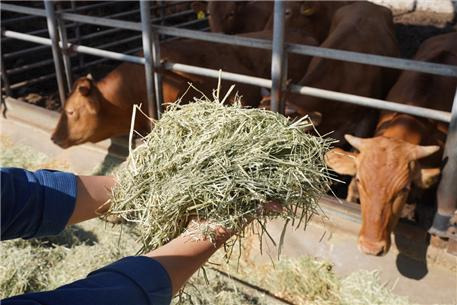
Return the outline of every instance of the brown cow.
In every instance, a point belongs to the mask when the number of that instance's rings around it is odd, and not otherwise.
[[[201,1],[191,3],[192,7],[199,17],[204,12],[208,17],[209,24],[212,32],[219,32],[229,34],[255,32],[264,30],[266,25],[271,17],[273,12],[273,1],[211,1],[207,2]]]
[[[380,255],[386,254],[390,246],[390,235],[398,220],[412,187],[426,188],[437,182],[443,145],[447,128],[446,124],[398,113],[385,112],[380,117],[374,137],[364,139],[346,135],[348,141],[359,153],[335,149],[327,154],[327,163],[338,173],[355,176],[351,186],[359,191],[362,214],[362,225],[359,236],[359,248],[367,254]],[[454,92],[457,85],[457,79],[415,72],[405,71],[391,90],[387,99],[398,103],[421,106],[450,112]],[[415,57],[416,60],[427,61],[453,65],[457,65],[457,33],[450,33],[428,39],[420,47]],[[356,199],[354,195],[350,194],[352,200]]]
[[[375,54],[395,57],[399,55],[399,50],[395,36],[391,12],[386,8],[367,2],[359,2],[341,7],[335,14],[331,26],[329,35],[321,46],[328,48]],[[379,67],[314,57],[310,63],[306,74],[299,84],[306,86],[375,98],[384,98],[395,81],[397,73],[390,69]],[[310,96],[305,96],[297,94],[289,94],[286,98],[289,108],[294,108],[298,117],[315,112],[321,113],[321,122],[317,129],[322,135],[334,131],[332,137],[341,141],[342,146],[344,142],[343,135],[348,132],[363,135],[373,131],[376,120],[376,111],[350,104],[332,101]]]
[[[51,138],[58,145],[64,148],[74,145],[89,142],[96,142],[111,137],[128,133],[132,111],[132,105],[142,103],[145,111],[146,107],[146,88],[143,66],[126,63],[121,65],[97,83],[88,78],[82,78],[76,81],[74,88],[66,102],[57,126]],[[261,77],[269,77],[270,69],[271,55],[269,50],[256,49],[217,44],[211,42],[187,40],[183,39],[166,42],[161,45],[161,55],[163,60],[239,73]],[[188,82],[191,82],[208,96],[211,96],[212,89],[217,86],[217,80],[205,77],[183,73],[164,72],[163,81],[164,103],[173,102],[184,93],[188,86]],[[236,89],[243,97],[243,104],[249,106],[257,106],[261,98],[261,93],[258,87],[235,82]],[[314,40],[305,33],[297,31],[289,31],[287,39],[307,44],[316,44]],[[144,117],[140,116],[135,127],[139,130],[147,130],[148,122]],[[308,57],[303,57],[297,65],[301,69],[306,70],[309,61]],[[225,81],[222,87],[222,92],[226,91],[231,82]],[[264,38],[272,33],[262,32],[258,36]]]

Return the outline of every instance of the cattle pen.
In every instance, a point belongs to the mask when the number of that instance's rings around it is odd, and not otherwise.
[[[449,128],[443,156],[445,163],[437,193],[437,202],[438,208],[433,221],[431,232],[450,239],[449,247],[456,247],[457,237],[448,230],[449,222],[457,207],[457,197],[455,187],[457,183],[457,87],[451,112],[442,111],[316,88],[287,83],[287,56],[291,53],[402,70],[407,70],[457,78],[457,67],[434,63],[303,45],[285,42],[284,36],[284,1],[274,0],[273,39],[267,40],[207,32],[202,19],[188,20],[170,25],[166,24],[166,20],[191,14],[190,10],[167,15],[164,10],[171,5],[164,1],[151,2],[147,1],[138,1],[134,9],[103,16],[97,16],[81,13],[88,10],[111,5],[110,1],[80,4],[76,0],[67,3],[45,0],[41,8],[19,3],[1,3],[1,11],[11,13],[11,18],[2,19],[2,45],[7,41],[17,40],[35,44],[40,46],[27,45],[24,49],[1,53],[2,95],[14,97],[16,92],[25,86],[56,78],[60,104],[64,103],[67,93],[71,91],[73,76],[75,72],[108,60],[122,61],[145,65],[149,115],[154,118],[161,118],[162,85],[160,71],[165,70],[194,74],[214,78],[254,85],[271,90],[271,110],[283,113],[285,108],[283,95],[286,91],[362,106],[404,113],[448,123]],[[211,69],[174,62],[160,60],[160,42],[166,39],[173,39],[177,37],[200,40],[217,43],[272,50],[271,78],[269,79]],[[7,61],[41,50],[51,48],[52,58],[46,58],[32,64],[28,63],[8,69]],[[13,82],[11,76],[20,73],[25,73],[34,68],[53,64],[55,72],[45,75],[39,75],[33,78]],[[127,36],[115,41],[92,46],[83,45],[85,40],[117,33],[122,31],[136,32],[138,35]],[[35,18],[43,18],[46,22],[46,26],[26,32],[10,30],[8,25],[29,21]],[[330,210],[343,215],[352,215],[351,211],[358,210],[352,204],[325,198],[325,204]],[[105,50],[114,45],[134,41],[139,43],[132,49],[124,48],[117,52]],[[85,25],[110,29],[83,35],[79,29]],[[87,63],[78,54],[101,58]],[[132,21],[121,19],[129,14],[139,16],[139,20]],[[158,13],[159,16],[152,18],[151,12]],[[145,53],[142,57],[136,54],[141,50]]]

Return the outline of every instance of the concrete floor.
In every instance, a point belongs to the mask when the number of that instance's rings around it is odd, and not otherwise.
[[[343,217],[331,211],[327,213],[328,219],[315,218],[305,231],[289,229],[285,241],[282,255],[294,257],[304,255],[309,255],[330,260],[335,264],[335,269],[338,274],[345,275],[360,269],[373,270],[380,270],[382,279],[390,287],[394,286],[394,292],[400,295],[408,296],[412,302],[423,304],[457,304],[457,257],[447,254],[444,250],[429,246],[425,235],[409,235],[402,232],[402,238],[397,238],[398,247],[394,244],[388,254],[383,257],[374,257],[361,254],[358,250],[356,244],[356,238],[358,229],[357,216]],[[94,169],[106,160],[106,156],[110,141],[105,141],[96,145],[91,144],[83,145],[64,150],[59,148],[50,141],[50,133],[57,120],[57,114],[33,106],[18,102],[10,101],[8,119],[0,118],[0,135],[5,135],[18,144],[26,144],[46,154],[55,160],[69,161],[73,170],[81,174],[88,174],[93,173]],[[414,255],[404,255],[402,243],[405,239],[414,239],[416,246]],[[278,222],[271,222],[268,229],[275,240],[279,240],[283,224]],[[272,257],[276,257],[278,251],[265,239],[266,251]],[[261,260],[269,260],[269,256],[253,253]],[[114,149],[116,154],[120,155],[124,152]]]

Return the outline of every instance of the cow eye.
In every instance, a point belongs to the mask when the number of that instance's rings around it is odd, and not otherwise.
[[[285,16],[290,16],[291,14],[291,10],[290,9],[286,9],[285,12]]]
[[[74,111],[72,110],[66,110],[66,114],[69,116],[72,116],[74,113]]]
[[[355,180],[355,182],[358,183],[360,182],[359,176],[358,178],[356,175]]]

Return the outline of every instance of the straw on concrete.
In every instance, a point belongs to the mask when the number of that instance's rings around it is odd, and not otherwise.
[[[142,233],[143,252],[161,246],[185,231],[188,221],[193,217],[209,220],[209,224],[192,233],[199,237],[212,237],[208,228],[215,225],[238,231],[248,219],[255,219],[264,226],[267,217],[258,214],[265,202],[276,201],[283,205],[284,211],[279,217],[295,221],[296,226],[303,224],[316,212],[318,198],[329,190],[330,179],[323,157],[333,140],[311,135],[305,132],[313,126],[306,117],[293,123],[280,114],[261,109],[244,109],[237,103],[231,106],[224,105],[217,92],[212,100],[204,97],[196,98],[194,102],[184,105],[177,103],[171,105],[168,110],[156,124],[152,132],[143,138],[143,144],[132,151],[124,167],[116,173],[118,182],[112,193],[111,214],[120,215],[128,221],[139,225]]]

